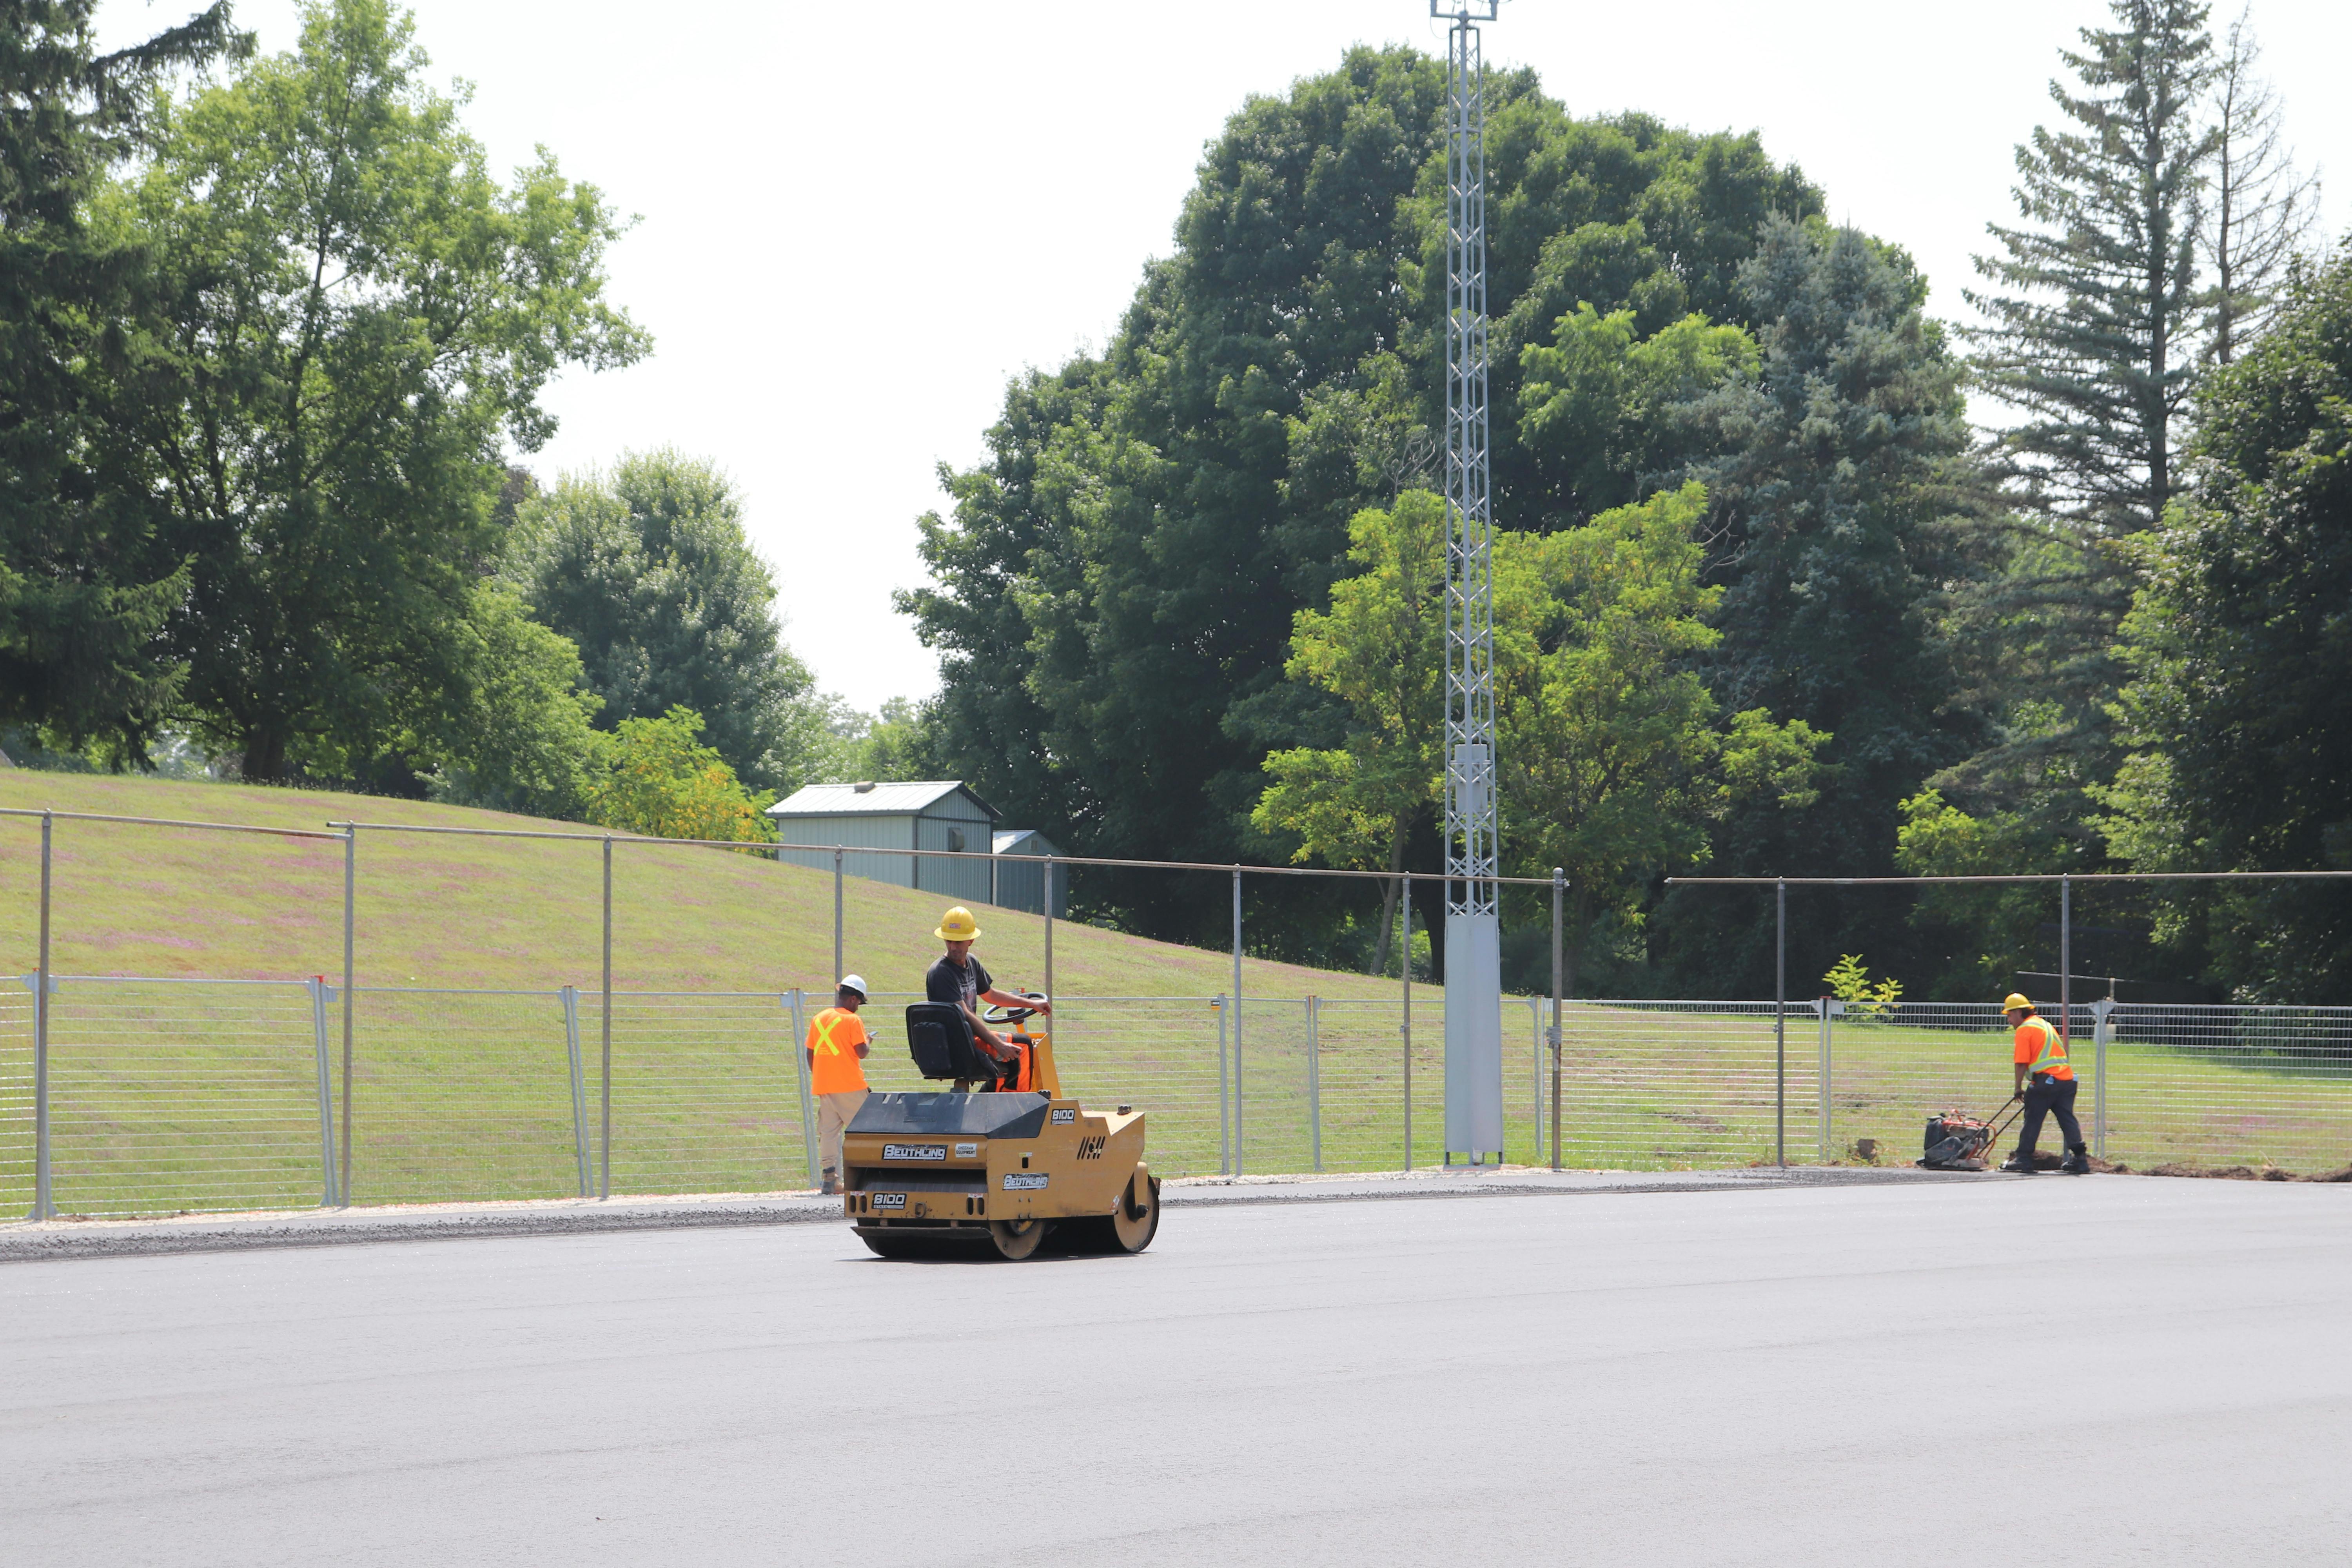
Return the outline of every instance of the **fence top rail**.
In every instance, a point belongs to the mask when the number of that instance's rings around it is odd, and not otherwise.
[[[662,837],[621,833],[563,833],[542,830],[497,829],[382,823],[330,821],[329,826],[351,830],[429,835],[550,839],[623,845],[727,848],[768,854],[800,853],[894,856],[921,858],[963,858],[989,862],[1199,871],[1385,880],[1411,875],[1421,879],[1551,887],[1553,879],[1498,876],[1469,878],[1429,872],[1391,872],[1241,863],[1181,862],[1168,860],[1007,854],[887,847]]]
[[[2074,882],[2201,881],[2273,879],[2337,879],[2352,878],[2352,870],[2322,869],[2192,872],[2116,872],[1859,877],[1853,878],[1784,877],[1669,877],[1664,879],[1670,885],[1782,886],[1906,886],[1934,884],[2003,884]]]
[[[2273,1003],[2117,1002],[2110,1005],[2115,1015],[2251,1017],[2281,1015],[2352,1024],[2352,1005]],[[317,981],[332,995],[342,987],[314,975],[268,979],[236,977],[51,973],[53,984],[184,985],[303,988]],[[1771,1014],[1779,1005],[1771,999],[1593,997],[1567,997],[1569,1008]],[[771,990],[614,990],[615,998],[674,997],[790,1002],[795,992],[811,1000],[829,994],[824,989],[783,987]],[[565,987],[488,988],[356,984],[355,994],[560,998]],[[1223,994],[1165,995],[1106,995],[1066,994],[1056,1005],[1074,1008],[1106,1004],[1131,1004],[1176,1008],[1215,1008],[1231,999]],[[1903,1000],[1874,1017],[1857,1009],[1832,1016],[1900,1024],[1906,1015],[1962,1011],[1999,1018],[1998,1001]],[[1244,1006],[1297,1006],[1312,1000],[1323,1008],[1394,1011],[1399,1004],[1392,998],[1343,997],[1298,993],[1244,996]],[[1414,1006],[1443,1009],[1442,988],[1416,988]],[[1821,997],[1790,998],[1785,1006],[1791,1015],[1816,1016]],[[922,992],[870,992],[869,1004],[920,996]],[[1549,995],[1505,996],[1506,1003],[1549,1005]],[[1,976],[13,986],[30,980],[37,972],[31,969]],[[2096,1000],[2075,1000],[2072,1010],[2087,1015],[2104,1004]],[[596,987],[572,985],[584,1002],[597,998]]]
[[[52,983],[108,983],[118,984],[306,987],[313,977],[292,977],[282,979],[264,979],[232,977],[74,974],[51,973]]]
[[[343,833],[204,821],[151,818],[142,816],[71,812],[42,808],[0,808],[0,816],[123,824],[339,841],[347,837]]]

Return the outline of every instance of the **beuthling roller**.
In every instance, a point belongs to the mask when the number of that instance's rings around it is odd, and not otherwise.
[[[909,1053],[927,1079],[953,1081],[950,1091],[872,1093],[845,1131],[843,1153],[845,1213],[867,1247],[885,1258],[994,1255],[1019,1261],[1051,1245],[1054,1250],[1139,1254],[1154,1239],[1160,1215],[1160,1184],[1144,1163],[1145,1117],[1125,1104],[1110,1114],[1092,1113],[1061,1093],[1047,1030],[1028,1027],[1034,1008],[992,1008],[983,1016],[1016,1051],[1014,1062],[999,1062],[982,1048],[961,1008],[924,1002],[906,1009]]]

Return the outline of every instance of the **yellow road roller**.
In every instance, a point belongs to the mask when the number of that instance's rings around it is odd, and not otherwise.
[[[1015,1050],[1018,1060],[1002,1064],[982,1048],[961,1008],[923,1002],[906,1009],[909,1054],[927,1079],[953,1082],[947,1091],[872,1093],[844,1133],[844,1210],[863,1243],[882,1258],[996,1257],[1020,1261],[1042,1250],[1134,1254],[1150,1246],[1160,1221],[1160,1184],[1144,1163],[1145,1116],[1124,1104],[1109,1114],[1090,1111],[1061,1093],[1048,1030],[1028,1027],[1034,1007],[992,1007],[982,1016]]]

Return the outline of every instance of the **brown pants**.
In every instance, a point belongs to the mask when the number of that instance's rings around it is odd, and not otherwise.
[[[829,1184],[837,1182],[841,1170],[843,1138],[845,1129],[867,1099],[869,1090],[861,1089],[816,1096],[820,1162],[823,1181]]]

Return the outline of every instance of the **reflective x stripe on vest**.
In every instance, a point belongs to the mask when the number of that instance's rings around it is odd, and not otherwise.
[[[2040,1026],[2041,1039],[2036,1057],[2028,1068],[2029,1076],[2048,1073],[2054,1066],[2068,1065],[2066,1047],[2056,1027],[2042,1017],[2036,1016],[2028,1020],[2024,1027]]]
[[[812,1090],[816,1093],[840,1092],[863,1087],[863,1072],[856,1067],[854,1050],[856,1040],[840,1041],[835,1038],[835,1029],[844,1023],[856,1023],[856,1016],[838,1008],[829,1007],[820,1012],[812,1022],[809,1047],[814,1059]]]

